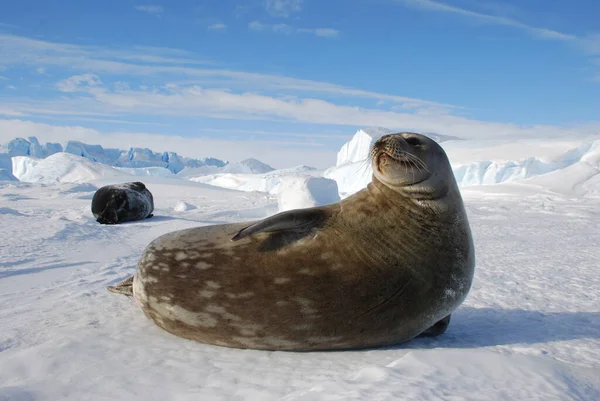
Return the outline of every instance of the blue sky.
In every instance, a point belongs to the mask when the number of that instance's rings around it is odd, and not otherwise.
[[[600,121],[600,2],[589,0],[573,1],[393,0],[340,0],[172,1],[168,2],[63,0],[59,2],[21,0],[17,2],[3,2],[0,23],[0,131],[2,141],[34,133],[43,140],[81,139],[109,146],[139,146],[141,142],[156,150],[173,150],[191,156],[210,156],[234,159],[246,154],[282,167],[315,156],[315,166],[335,164],[335,152],[359,127],[372,126],[445,134],[469,138],[537,137],[599,133]]]

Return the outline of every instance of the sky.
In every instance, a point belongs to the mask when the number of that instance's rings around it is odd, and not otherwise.
[[[222,0],[202,1],[63,0],[53,3],[42,0],[1,1],[0,28],[0,142],[33,134],[43,141],[61,142],[72,139],[114,147],[146,146],[156,151],[174,151],[189,157],[214,157],[235,161],[251,156],[280,168],[304,163],[323,168],[335,164],[335,153],[359,128],[373,126],[478,139],[598,135],[600,126],[600,2],[593,0],[518,1],[458,0]]]

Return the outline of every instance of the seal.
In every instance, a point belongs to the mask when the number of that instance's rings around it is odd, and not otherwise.
[[[99,188],[95,193],[92,200],[91,209],[93,215],[100,224],[118,224],[124,222],[140,220],[153,217],[154,204],[153,197],[151,193],[142,182],[131,182],[121,184],[109,185]]]
[[[152,241],[141,254],[134,276],[108,290],[133,296],[145,315],[163,329],[179,337],[226,347],[294,351],[361,349],[399,344],[420,336],[438,336],[446,331],[453,311],[463,302],[471,287],[475,264],[473,239],[462,199],[445,152],[434,140],[422,135],[405,132],[383,136],[372,145],[370,156],[373,172],[372,180],[364,189],[341,201],[324,206],[286,211],[259,221],[198,227],[168,233]]]

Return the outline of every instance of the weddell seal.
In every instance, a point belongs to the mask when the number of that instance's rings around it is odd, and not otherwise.
[[[151,193],[142,182],[130,182],[121,184],[109,185],[99,188],[94,195],[92,200],[91,209],[93,215],[100,224],[118,224],[123,222],[140,220],[152,217],[152,213],[154,209],[153,197]]]
[[[319,207],[286,211],[257,222],[206,226],[176,231],[159,237],[149,244],[140,257],[135,275],[108,289],[114,292],[132,295],[147,317],[165,330],[177,336],[205,343],[236,348],[300,351],[354,349],[398,344],[420,336],[436,336],[446,331],[452,313],[467,296],[473,279],[475,258],[471,233],[461,196],[445,153],[433,139],[414,133],[400,133],[383,136],[373,144],[370,155],[374,175],[366,188],[339,202]]]

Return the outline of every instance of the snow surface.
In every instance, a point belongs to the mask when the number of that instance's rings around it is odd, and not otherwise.
[[[283,176],[281,179],[277,197],[280,212],[295,209],[306,208],[324,205],[336,202],[340,200],[336,181],[322,177],[300,176]]]
[[[414,340],[398,346],[350,352],[289,353],[230,349],[191,342],[166,333],[147,319],[131,299],[108,292],[107,288],[132,274],[144,246],[162,234],[195,226],[262,219],[296,202],[306,205],[336,199],[332,181],[319,178],[325,173],[301,166],[262,174],[224,174],[192,178],[155,176],[148,171],[142,179],[155,199],[154,218],[115,226],[98,225],[89,208],[95,190],[104,185],[133,181],[134,175],[69,153],[57,153],[43,159],[21,156],[11,158],[13,171],[22,182],[0,181],[0,400],[304,400],[600,400],[600,235],[600,156],[598,139],[556,142],[500,143],[449,140],[443,143],[455,168],[487,159],[499,166],[512,161],[530,160],[517,175],[510,164],[487,171],[480,166],[476,177],[495,177],[492,185],[465,185],[482,179],[463,180],[462,192],[474,237],[477,264],[471,294],[453,315],[448,331],[438,338]],[[362,180],[361,160],[330,169],[328,174],[338,174],[337,187]],[[213,185],[219,180],[237,189],[228,189]]]

